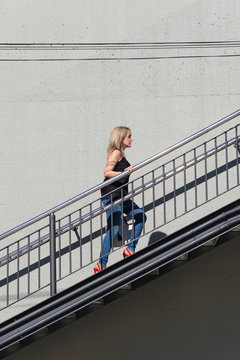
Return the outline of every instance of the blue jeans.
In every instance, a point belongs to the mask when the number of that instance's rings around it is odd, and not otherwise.
[[[146,214],[143,218],[143,210],[141,209],[134,203],[130,200],[127,200],[122,203],[124,204],[119,204],[110,209],[106,211],[107,221],[107,232],[103,240],[99,263],[103,266],[106,266],[108,260],[108,256],[112,247],[112,240],[117,234],[119,230],[121,219],[122,212],[134,218],[134,225],[131,234],[130,241],[127,247],[129,250],[134,251],[143,228],[143,221],[146,222]],[[109,199],[103,199],[102,202],[104,206],[109,205],[112,201]],[[132,210],[132,205],[134,206]]]

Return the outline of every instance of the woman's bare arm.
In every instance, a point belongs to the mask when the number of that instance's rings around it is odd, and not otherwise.
[[[106,178],[110,178],[115,176],[121,173],[122,172],[118,172],[114,171],[113,170],[117,163],[118,162],[120,161],[122,156],[120,151],[119,150],[115,150],[109,155],[104,171],[104,177]],[[130,172],[133,168],[132,164],[131,166],[127,167],[124,171],[129,170]]]
[[[114,150],[109,156],[107,160],[107,162],[104,171],[104,177],[107,178],[111,178],[121,173],[122,172],[118,172],[114,171],[113,170],[117,163],[118,162],[121,160],[121,154],[119,150]]]

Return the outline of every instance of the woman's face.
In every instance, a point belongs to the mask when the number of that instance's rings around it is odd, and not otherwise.
[[[123,141],[123,145],[126,147],[124,148],[131,147],[131,144],[133,140],[131,134],[131,133],[128,129],[127,134],[124,138]]]

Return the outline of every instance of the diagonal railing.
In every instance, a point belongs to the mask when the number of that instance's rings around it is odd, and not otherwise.
[[[98,260],[105,229],[104,213],[110,208],[129,199],[135,200],[143,208],[143,217],[147,214],[148,220],[144,228],[142,236],[143,240],[154,231],[163,227],[214,199],[239,187],[239,130],[240,124],[232,124],[228,129],[209,139],[205,139],[206,134],[210,133],[240,115],[240,109],[204,129],[140,163],[134,166],[134,172],[146,167],[152,163],[156,164],[154,168],[142,174],[129,183],[129,194],[105,207],[101,204],[101,199],[98,195],[92,198],[103,187],[126,176],[127,172],[122,173],[114,178],[108,180],[57,206],[1,235],[0,240],[7,239],[20,235],[23,231],[27,232],[0,250],[1,288],[1,304],[2,309],[44,289],[49,292],[48,297],[56,294],[61,288],[61,282],[76,274],[80,280],[92,274],[92,263]],[[122,241],[112,240],[112,247],[111,254],[112,262],[117,261],[118,250],[125,246],[128,239],[129,230],[122,220],[121,227]],[[71,205],[80,203],[85,198],[90,198],[88,203],[70,212]],[[178,149],[178,156],[164,163],[164,157]],[[189,143],[193,144],[191,149],[180,152]],[[134,226],[134,220],[129,218],[130,226]],[[57,217],[63,210],[68,213]],[[28,231],[32,226],[36,227],[32,231]],[[204,136],[204,142],[198,142]]]

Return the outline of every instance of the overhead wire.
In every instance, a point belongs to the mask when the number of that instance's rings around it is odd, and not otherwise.
[[[119,57],[113,58],[115,57],[95,58],[35,58],[37,59],[31,58],[33,59],[29,58],[16,59],[12,58],[8,59],[1,59],[0,57],[0,62],[57,62],[66,61],[64,62],[71,61],[123,61],[127,61],[148,60],[154,60],[175,59],[187,59],[208,58],[221,58],[236,57],[240,57],[240,54],[220,54],[218,55],[193,55],[171,56],[141,57]]]
[[[141,42],[109,43],[0,43],[0,50],[104,50],[135,49],[166,49],[197,48],[234,47],[240,47],[240,41],[206,41],[204,42]]]
[[[236,48],[240,47],[240,41],[207,41],[203,42],[137,42],[133,43],[129,42],[123,43],[0,43],[0,51],[55,51],[76,51],[78,52],[84,50],[94,51],[135,50],[172,50],[209,48]],[[40,57],[34,58],[26,58],[22,57],[16,58],[4,58],[0,57],[0,62],[13,61],[24,61],[28,62],[33,61],[45,62],[54,61],[114,61],[149,60],[178,59],[215,58],[239,57],[240,55],[232,53],[233,54],[193,55],[178,55],[148,56],[118,56],[114,57],[114,55],[108,56],[90,57],[92,56],[82,57],[73,57],[69,58],[57,57],[44,58]]]

